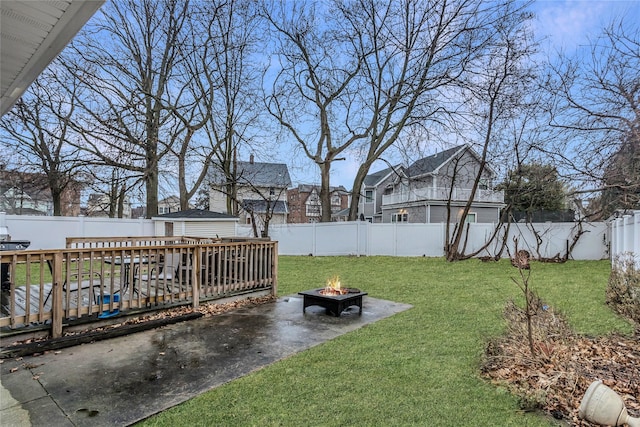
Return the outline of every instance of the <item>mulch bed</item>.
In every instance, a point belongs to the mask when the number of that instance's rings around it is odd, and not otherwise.
[[[573,426],[593,426],[597,425],[578,418],[578,408],[586,390],[593,381],[600,380],[622,397],[630,415],[636,417],[640,416],[640,327],[632,337],[615,335],[594,338],[577,335],[571,331],[564,319],[551,308],[539,302],[532,317],[532,335],[534,343],[534,353],[530,351],[525,311],[510,301],[505,310],[505,317],[508,322],[508,329],[505,336],[490,342],[487,346],[482,374],[494,383],[506,387],[520,398],[520,405],[523,410],[542,410],[557,419],[561,419]]]
[[[112,338],[184,321],[192,320],[200,317],[218,315],[244,307],[253,306],[275,301],[277,298],[273,296],[242,299],[222,304],[212,303],[200,305],[197,309],[189,306],[184,306],[166,310],[97,328],[89,328],[79,331],[65,332],[62,337],[54,339],[46,337],[29,339],[14,342],[0,350],[0,359],[33,355],[81,344]]]

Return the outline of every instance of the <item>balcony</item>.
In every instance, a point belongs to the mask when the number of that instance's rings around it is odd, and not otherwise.
[[[424,188],[409,190],[402,193],[396,193],[388,195],[383,195],[382,201],[382,205],[405,204],[403,203],[422,201],[446,201],[451,197],[451,201],[461,201],[466,202],[471,196],[472,189],[454,188],[450,195],[450,189],[442,187],[430,188]],[[493,190],[477,190],[473,202],[495,203],[504,203],[504,192]]]

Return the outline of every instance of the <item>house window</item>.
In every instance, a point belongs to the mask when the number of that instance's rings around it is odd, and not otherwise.
[[[166,206],[166,207],[159,206],[161,207],[158,207],[158,212],[160,215],[165,214],[171,213],[170,212],[170,207]]]
[[[465,219],[465,223],[476,223],[477,221],[477,214],[475,213],[468,213]]]
[[[365,190],[365,203],[373,203],[373,190]]]
[[[252,223],[252,218],[249,216],[246,217],[246,222],[245,222],[247,225],[251,225]]]
[[[408,214],[405,212],[399,212],[401,213],[396,213],[392,214],[391,221],[394,222],[408,222]]]
[[[275,189],[274,187],[270,187],[269,190],[269,194],[270,196],[274,196],[275,194]]]
[[[321,212],[321,208],[320,205],[316,204],[307,203],[306,206],[306,216],[320,216]]]

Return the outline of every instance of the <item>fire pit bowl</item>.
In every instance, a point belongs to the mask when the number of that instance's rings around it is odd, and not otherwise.
[[[362,312],[362,297],[368,293],[362,292],[358,289],[350,288],[343,288],[348,291],[345,293],[330,294],[326,292],[326,288],[322,288],[299,292],[303,297],[303,314],[307,307],[316,305],[325,308],[327,313],[339,317],[344,310],[351,306],[359,306],[359,316]]]

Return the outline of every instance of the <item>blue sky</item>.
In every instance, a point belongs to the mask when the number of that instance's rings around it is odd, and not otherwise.
[[[553,56],[555,52],[563,50],[568,54],[573,54],[588,43],[589,39],[598,36],[602,29],[611,23],[612,19],[623,17],[629,23],[640,23],[640,0],[538,0],[531,7],[536,17],[533,23],[536,37],[544,39],[541,45],[542,54],[546,56]],[[332,165],[331,186],[343,185],[347,190],[351,188],[358,165],[352,158],[345,161],[335,162]],[[307,160],[308,164],[307,168],[290,168],[293,183],[319,183],[319,171],[316,165]],[[385,164],[377,163],[372,166],[371,172],[386,168]],[[284,156],[286,160],[292,156]]]

